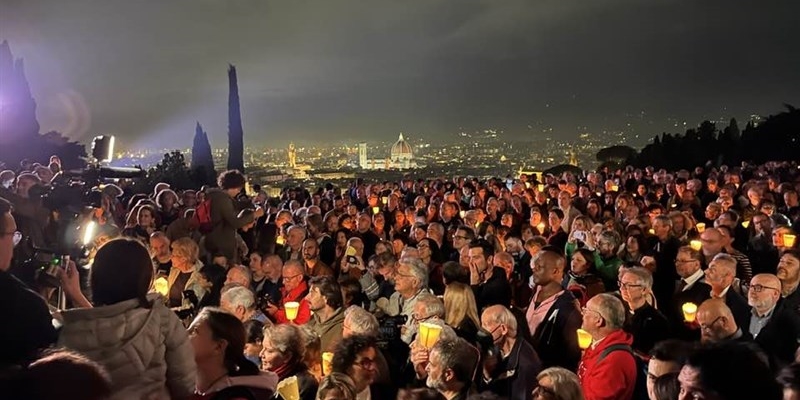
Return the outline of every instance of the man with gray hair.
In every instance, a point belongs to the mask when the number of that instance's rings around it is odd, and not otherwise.
[[[591,298],[583,309],[582,329],[591,336],[591,344],[585,349],[578,368],[578,375],[586,400],[611,399],[629,400],[633,398],[637,377],[637,369],[636,358],[631,347],[633,340],[632,336],[622,329],[625,319],[625,310],[621,301],[611,294],[603,293]]]
[[[537,354],[531,345],[523,339],[517,337],[517,321],[513,313],[503,305],[493,305],[486,308],[481,317],[481,325],[483,329],[490,333],[494,344],[499,350],[498,354],[488,355],[483,361],[483,376],[480,387],[484,390],[488,390],[502,397],[514,400],[527,400],[531,398],[531,394],[538,381],[536,377],[542,369],[542,364]]]
[[[462,338],[452,340],[440,338],[430,351],[426,368],[427,375],[426,382],[427,386],[437,391],[447,399],[467,399],[472,392],[473,373],[479,359],[479,351]]]
[[[423,291],[427,289],[428,281],[428,274],[426,266],[417,258],[404,258],[399,261],[397,270],[395,276],[395,292],[388,301],[376,304],[389,316],[403,315],[407,317],[401,337],[405,343],[410,343],[413,338],[413,323],[412,316],[418,297]]]
[[[220,300],[220,308],[229,312],[237,317],[243,323],[251,320],[255,320],[267,325],[272,325],[268,318],[259,309],[258,311],[254,293],[249,288],[239,285],[235,285],[228,288],[222,292]]]
[[[747,303],[747,300],[739,294],[739,282],[736,276],[737,264],[737,260],[731,255],[723,253],[718,253],[711,261],[705,272],[706,282],[711,288],[710,293],[710,298],[715,298],[722,299],[731,311],[737,325],[742,326],[747,320],[750,314],[750,308]]]
[[[649,354],[655,344],[669,337],[669,323],[665,315],[648,302],[648,298],[651,294],[653,281],[651,273],[648,269],[641,267],[626,268],[621,274],[619,279],[620,293],[623,300],[627,304],[631,314],[627,319],[624,326],[625,331],[633,335],[633,349],[641,354]]]

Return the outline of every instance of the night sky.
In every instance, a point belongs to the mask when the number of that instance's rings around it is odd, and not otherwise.
[[[227,128],[227,63],[237,65],[246,145],[285,145],[290,138],[301,144],[316,141],[370,140],[392,142],[399,132],[442,142],[461,130],[499,128],[520,138],[542,136],[540,127],[552,127],[559,136],[572,139],[584,125],[591,131],[623,128],[631,113],[653,123],[638,133],[649,136],[665,130],[679,132],[666,118],[697,124],[704,118],[737,117],[780,112],[783,103],[800,104],[800,1],[664,0],[301,0],[283,1],[261,0],[0,0],[0,39],[9,40],[14,56],[24,58],[43,131],[56,129],[83,141],[96,134],[113,133],[128,147],[190,147],[195,121],[202,123],[216,147],[225,143]]]

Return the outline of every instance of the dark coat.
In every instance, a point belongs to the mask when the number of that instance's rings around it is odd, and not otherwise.
[[[35,359],[39,350],[48,347],[57,341],[57,336],[48,307],[44,300],[14,276],[5,271],[0,271],[0,320],[4,321],[4,326],[0,331],[0,343],[3,343],[0,353],[0,367],[7,365],[20,365]]]
[[[670,337],[669,323],[666,317],[659,310],[655,309],[652,305],[645,303],[645,305],[634,311],[632,315],[629,314],[624,326],[624,330],[633,336],[633,343],[631,347],[638,353],[647,356],[655,344]]]
[[[704,301],[710,298],[711,287],[705,283],[705,278],[703,277],[686,290],[675,293],[672,300],[664,310],[664,312],[670,322],[675,337],[679,339],[691,341],[696,341],[700,339],[700,330],[688,327],[684,322],[684,317],[682,309],[683,304],[690,302],[693,303],[699,307]],[[678,282],[674,285],[677,289]]]
[[[783,303],[779,302],[773,311],[772,317],[755,337],[755,342],[769,355],[774,367],[780,368],[793,362],[800,338],[800,317],[793,311],[784,307]],[[745,331],[749,329],[750,322],[753,316],[752,312],[748,317],[746,324],[741,329]]]
[[[482,390],[489,390],[503,398],[511,400],[530,400],[532,391],[538,383],[536,378],[538,374],[542,369],[542,364],[538,356],[532,346],[525,341],[518,338],[515,343],[509,355],[498,365],[493,374],[492,379],[488,380],[484,379]]]
[[[735,321],[738,327],[742,328],[744,331],[748,331],[749,320],[751,313],[751,309],[747,302],[747,300],[739,294],[734,291],[733,288],[729,288],[724,299],[726,304],[732,312]]]
[[[578,345],[576,330],[582,325],[582,316],[574,297],[570,292],[564,291],[554,302],[543,320],[532,334],[532,345],[542,362],[544,368],[559,366],[575,372],[581,357],[581,351]]]
[[[471,285],[474,293],[477,305],[479,311],[489,306],[498,304],[509,308],[511,301],[511,287],[506,277],[505,269],[497,267],[493,267],[491,271],[492,275],[486,282],[478,285]]]

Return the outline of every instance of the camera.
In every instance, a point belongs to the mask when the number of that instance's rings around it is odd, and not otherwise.
[[[379,348],[381,345],[386,346],[395,341],[401,340],[401,329],[409,319],[406,315],[398,315],[396,316],[385,316],[379,319],[379,329],[378,338]]]

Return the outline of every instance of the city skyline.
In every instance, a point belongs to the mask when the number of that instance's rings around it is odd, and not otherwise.
[[[410,138],[442,143],[461,133],[498,128],[519,139],[537,140],[553,135],[569,142],[584,133],[619,132],[642,135],[640,145],[661,132],[681,132],[705,119],[738,118],[742,126],[750,115],[777,112],[783,103],[800,104],[800,45],[788,39],[800,33],[792,17],[800,12],[798,2],[782,1],[763,3],[710,1],[699,4],[690,2],[605,0],[591,3],[512,1],[499,4],[476,1],[436,1],[401,4],[389,1],[328,3],[311,1],[286,4],[246,1],[233,4],[215,1],[123,2],[4,1],[0,7],[0,38],[8,40],[16,57],[23,57],[43,132],[54,129],[84,142],[96,134],[115,134],[127,148],[184,148],[190,145],[196,120],[204,126],[215,148],[224,147],[227,130],[227,62],[238,66],[245,145],[258,147],[271,143],[282,149],[291,139],[296,143],[391,142],[401,131]]]

